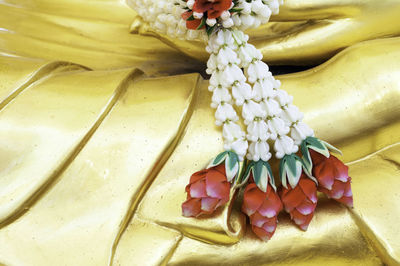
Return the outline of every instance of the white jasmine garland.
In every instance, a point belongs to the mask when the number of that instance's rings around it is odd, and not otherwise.
[[[126,0],[129,5],[154,29],[160,33],[169,35],[170,37],[191,40],[207,40],[207,33],[203,30],[188,30],[184,25],[186,24],[181,15],[188,10],[192,10],[196,0],[143,0]],[[245,30],[251,28],[256,28],[268,22],[271,15],[279,13],[279,6],[283,4],[283,0],[238,0],[235,7],[233,1],[229,10],[224,11],[218,19],[207,19],[206,24],[211,27],[215,26],[218,22],[223,28],[230,28],[235,27],[240,30]],[[196,20],[203,18],[204,14],[195,12],[194,11],[193,16]],[[236,12],[231,12],[230,10],[236,10]]]
[[[279,89],[281,83],[274,79],[268,67],[262,60],[262,53],[252,45],[247,43],[249,37],[242,31],[248,28],[255,28],[267,22],[272,14],[278,13],[281,1],[275,0],[238,0],[236,6],[232,5],[234,12],[224,11],[218,19],[206,19],[205,24],[212,27],[218,24],[217,31],[209,37],[206,49],[210,54],[206,72],[211,75],[209,89],[213,93],[211,106],[215,109],[216,125],[223,127],[224,149],[235,151],[242,160],[246,155],[248,159],[256,161],[260,159],[267,161],[271,156],[268,142],[273,142],[276,157],[280,158],[298,151],[298,145],[307,137],[313,135],[313,131],[302,121],[303,115],[292,103],[292,98],[284,91]],[[146,0],[128,0],[129,4],[135,8],[140,16],[147,18],[150,25],[160,32],[175,37],[192,40],[192,39],[207,38],[205,30],[191,30],[186,28],[186,22],[181,18],[182,13],[193,9],[196,0],[162,0],[158,1]],[[241,108],[241,116],[247,128],[247,135],[237,123],[240,119],[232,105],[233,104]],[[206,13],[193,12],[193,19],[202,19]]]

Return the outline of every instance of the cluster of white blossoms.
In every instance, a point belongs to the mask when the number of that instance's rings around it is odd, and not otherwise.
[[[181,15],[188,10],[192,9],[196,0],[127,0],[128,5],[132,7],[151,27],[161,34],[165,34],[173,38],[192,40],[198,39],[203,40],[207,40],[207,33],[203,30],[197,30],[187,29],[186,25],[186,21],[182,19]],[[278,14],[280,6],[284,0],[237,0],[235,6],[232,1],[231,11],[235,10],[235,12],[225,11],[222,13],[219,19],[207,19],[206,24],[211,27],[219,23],[222,28],[229,28],[234,27],[238,29],[243,30],[250,28],[256,28],[269,21],[271,14]],[[194,19],[201,19],[204,14],[193,12]]]
[[[207,35],[205,31],[199,30],[191,30],[186,28],[186,21],[182,19],[181,15],[186,11],[185,8],[188,4],[184,1],[180,0],[127,0],[128,5],[136,11],[153,29],[162,34],[165,34],[173,38],[192,40],[199,39],[207,41]]]
[[[237,46],[230,30],[221,30],[211,36],[206,49],[211,53],[210,57],[207,63],[207,73],[211,74],[209,90],[213,92],[211,107],[216,108],[215,116],[216,118],[216,125],[223,127],[224,146],[225,150],[232,150],[238,155],[241,162],[247,154],[248,144],[245,133],[237,122],[239,121],[239,117],[232,105],[233,101],[231,91],[234,91],[238,88],[242,88],[247,89],[248,93],[251,94],[251,87],[245,83],[246,79],[239,65],[241,61],[238,57],[235,51]],[[236,104],[245,100],[237,97],[236,91],[234,94]]]
[[[208,39],[207,52],[211,54],[207,64],[207,73],[211,75],[209,89],[213,93],[211,106],[215,109],[216,125],[223,127],[224,149],[233,151],[238,155],[240,160],[247,159],[255,161],[261,160],[267,161],[272,157],[269,144],[273,145],[275,157],[279,159],[297,152],[302,141],[308,137],[314,135],[313,130],[302,122],[303,114],[292,103],[293,98],[280,88],[280,82],[273,77],[268,67],[262,60],[262,53],[248,42],[249,37],[242,31],[246,29],[258,27],[267,22],[272,14],[277,14],[282,0],[238,0],[232,1],[231,7],[215,19],[208,18],[204,21],[205,13],[198,13],[193,11],[191,20],[203,20],[207,27],[217,26],[215,32],[208,36],[205,30],[191,30],[187,28],[187,21],[182,19],[182,14],[192,10],[197,0],[128,0],[129,4],[158,32],[183,39]],[[244,131],[240,125],[241,118],[246,127]],[[209,0],[210,4],[215,1]]]
[[[225,149],[234,151],[242,158],[247,152],[247,159],[255,161],[261,160],[268,161],[271,157],[269,143],[273,144],[275,155],[278,159],[297,152],[302,141],[309,136],[313,136],[313,131],[302,121],[303,115],[292,103],[293,98],[280,88],[280,82],[273,77],[267,65],[261,61],[263,55],[252,45],[247,43],[249,37],[239,30],[221,30],[211,36],[206,48],[210,55],[207,65],[207,73],[211,74],[209,90],[213,92],[211,107],[216,108],[216,125],[223,125],[223,135],[225,142]],[[247,133],[244,132],[237,122],[239,118],[232,104],[236,105],[241,111],[241,116],[247,128]]]
[[[235,8],[241,11],[236,13],[232,16],[233,24],[237,29],[244,30],[251,28],[258,28],[259,26],[268,22],[270,18],[271,14],[279,14],[279,5],[283,4],[283,0],[255,0],[249,1],[243,0],[239,0],[238,4]]]

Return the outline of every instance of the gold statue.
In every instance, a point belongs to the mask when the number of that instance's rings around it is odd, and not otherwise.
[[[0,215],[0,264],[13,265],[311,265],[400,265],[399,207],[400,118],[400,3],[395,0],[378,1],[330,0],[298,1],[286,0],[280,14],[272,22],[259,29],[248,32],[268,63],[278,65],[307,65],[324,63],[306,71],[278,76],[284,89],[294,96],[295,102],[306,114],[306,119],[320,137],[339,147],[345,155],[342,159],[348,163],[353,183],[354,209],[350,210],[323,197],[307,232],[302,232],[291,224],[287,215],[282,214],[276,235],[267,243],[260,241],[244,225],[244,219],[233,202],[210,219],[182,218],[180,206],[185,199],[184,188],[191,174],[205,166],[210,158],[221,151],[220,129],[214,126],[207,81],[196,73],[204,70],[204,46],[199,42],[186,43],[154,34],[123,1],[114,0],[100,1],[68,0],[48,1],[7,0],[0,3]]]

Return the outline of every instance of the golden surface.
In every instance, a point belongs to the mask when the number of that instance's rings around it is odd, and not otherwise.
[[[119,0],[5,0],[0,3],[0,264],[9,265],[333,265],[400,265],[400,193],[400,58],[399,15],[400,3],[394,0],[378,1],[331,0],[327,1],[286,1],[281,14],[274,18],[275,22],[250,33],[268,61],[280,64],[304,64],[323,61],[344,47],[351,46],[320,66],[303,72],[279,76],[285,89],[294,96],[296,104],[305,112],[306,120],[316,131],[317,135],[342,149],[352,177],[355,209],[350,210],[321,196],[315,216],[307,232],[300,231],[290,221],[286,214],[281,214],[277,232],[269,243],[260,242],[245,225],[245,220],[233,198],[227,207],[208,219],[182,218],[180,206],[185,197],[184,189],[191,173],[204,167],[210,158],[222,150],[220,129],[215,127],[207,84],[198,74],[183,74],[204,69],[204,65],[189,58],[165,44],[169,42],[197,58],[205,57],[199,44],[182,47],[180,42],[129,33],[129,26],[135,18],[135,13]],[[146,34],[152,33],[136,19],[136,30]]]

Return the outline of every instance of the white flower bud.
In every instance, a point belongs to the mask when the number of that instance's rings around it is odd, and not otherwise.
[[[232,142],[237,139],[241,139],[244,137],[245,133],[244,133],[239,125],[235,123],[231,122],[227,122],[223,124],[223,136],[226,141],[231,142]]]
[[[206,21],[206,24],[210,26],[210,27],[214,26],[217,22],[217,20],[216,19],[212,19],[208,18]]]
[[[261,121],[254,121],[249,124],[247,128],[248,135],[247,136],[248,140],[254,141],[263,140],[261,141],[266,141],[269,139],[268,128],[268,127],[265,121],[263,120],[259,120]]]
[[[230,18],[231,15],[229,11],[223,11],[220,17],[221,17],[222,20],[226,20]]]
[[[186,4],[187,4],[187,7],[191,10],[192,10],[195,3],[195,0],[188,0]]]
[[[216,70],[217,66],[217,56],[215,54],[211,54],[207,62],[207,71],[206,69],[207,74],[211,74]]]
[[[262,101],[260,103],[262,107],[266,112],[268,116],[278,116],[282,111],[282,110],[279,105],[279,103],[275,100],[271,98],[267,99],[265,99]]]
[[[246,155],[248,147],[248,142],[244,139],[239,139],[235,141],[231,144],[231,149],[238,155],[240,160],[242,161],[244,156]]]
[[[241,20],[238,14],[234,14],[232,17],[232,19],[234,23],[235,26],[238,27],[241,25]]]
[[[242,9],[241,13],[244,14],[248,15],[249,14],[251,13],[251,3],[249,3],[245,1],[241,1],[238,6],[239,9]]]
[[[304,116],[296,106],[290,104],[290,105],[287,106],[283,108],[283,112],[281,113],[281,117],[289,122],[289,124],[302,120]]]
[[[312,129],[308,127],[309,126],[302,122],[301,122],[294,124],[292,129],[291,130],[291,136],[297,145],[300,145],[304,139],[305,139],[310,136],[314,136],[314,133]]]
[[[247,125],[253,121],[255,117],[265,118],[266,114],[266,113],[262,108],[260,104],[253,102],[255,101],[250,100],[250,101],[245,102],[242,109],[242,116],[244,119],[245,121],[243,122]]]
[[[235,51],[234,51],[229,47],[225,47],[221,49],[220,50],[217,56],[218,68],[221,70],[225,68],[228,64],[239,64],[240,62],[240,61]]]
[[[281,136],[276,139],[274,144],[274,148],[276,152],[276,157],[279,159],[283,158],[285,155],[289,155],[298,151],[298,146],[295,145],[293,140],[290,137],[286,136]]]
[[[273,118],[267,121],[271,135],[271,139],[275,139],[276,137],[274,136],[283,136],[289,133],[290,129],[285,123],[283,120],[277,117],[273,117]]]
[[[269,147],[268,143],[264,142],[252,142],[249,146],[249,154],[248,158],[251,160],[255,161],[259,161],[260,159],[264,161],[268,161],[271,157],[272,156],[270,152],[269,151]]]
[[[236,82],[245,82],[246,80],[246,78],[243,73],[241,69],[236,65],[228,65],[222,73],[221,78],[221,84],[225,87],[230,87]]]
[[[230,28],[234,26],[234,22],[233,21],[231,18],[227,18],[229,19],[223,20],[222,24],[224,28]]]
[[[269,73],[269,69],[267,65],[263,62],[258,60],[249,64],[249,65],[245,71],[247,76],[250,83],[254,83],[258,80],[266,78],[270,75]]]
[[[281,106],[284,106],[292,103],[293,97],[289,95],[288,94],[286,91],[278,89],[277,91],[276,89],[276,97],[275,97],[278,102],[279,102]]]
[[[236,121],[239,119],[235,111],[231,105],[229,104],[222,104],[218,106],[216,111],[215,114],[216,120],[221,124],[227,120]]]
[[[253,25],[254,21],[254,17],[251,15],[241,15],[240,18],[244,29],[250,28]]]
[[[193,17],[196,19],[202,19],[203,15],[203,13],[193,12]]]
[[[212,102],[211,106],[214,108],[216,108],[222,103],[231,103],[229,102],[233,99],[232,98],[227,88],[219,88],[215,90],[214,91],[212,98]]]
[[[213,87],[217,87],[222,83],[222,79],[223,73],[220,71],[216,71],[214,72],[213,72],[209,81],[210,85],[215,86]]]
[[[238,106],[242,106],[245,100],[250,100],[252,97],[252,91],[251,87],[248,83],[244,82],[238,82],[240,83],[235,83],[233,87],[232,88],[232,92],[233,96],[235,99],[235,104]]]

